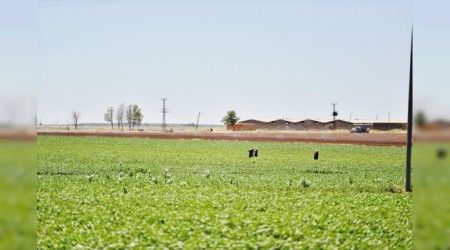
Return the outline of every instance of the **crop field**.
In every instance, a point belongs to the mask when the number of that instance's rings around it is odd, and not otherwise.
[[[412,247],[412,195],[403,193],[405,147],[378,147],[351,145],[230,141],[173,140],[130,138],[39,136],[37,142],[37,245],[39,249],[128,249],[159,249],[163,248],[176,249],[353,249],[408,249]],[[257,146],[259,157],[248,158],[247,149]],[[312,156],[315,150],[320,150],[319,160],[315,161]]]

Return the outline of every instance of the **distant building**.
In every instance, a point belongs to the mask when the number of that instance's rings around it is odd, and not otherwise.
[[[280,118],[282,119],[270,120],[263,120],[251,119],[242,121],[238,123],[249,124],[255,124],[254,128],[261,130],[265,129],[270,130],[297,130],[301,131],[318,130],[349,130],[355,126],[362,126],[367,127],[372,130],[385,130],[400,129],[405,130],[407,125],[406,121],[393,121],[371,120],[362,120],[348,121],[339,119],[335,120],[313,119],[295,120],[297,119]]]
[[[385,131],[397,129],[404,130],[408,129],[407,128],[407,121],[397,120],[393,120],[389,121],[385,120],[361,120],[356,119],[353,123],[354,126],[362,126],[367,127],[372,130],[380,130]]]
[[[299,122],[295,120],[282,119],[278,119],[270,122],[271,126],[270,129],[277,130],[289,130],[298,129],[296,125],[296,122]]]
[[[249,120],[242,121],[236,124],[243,124],[241,123],[248,124],[254,124],[255,126],[255,130],[258,129],[271,129],[271,123],[270,121],[262,120],[249,119]]]
[[[226,128],[227,130],[242,131],[255,131],[256,129],[256,125],[253,123],[238,123],[234,125],[228,124],[227,123]]]
[[[450,130],[450,121],[442,120],[438,120],[430,122],[429,122],[423,125],[417,127],[418,130],[427,131],[446,131]]]

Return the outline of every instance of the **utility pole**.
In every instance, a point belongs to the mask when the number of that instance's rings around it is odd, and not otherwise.
[[[408,102],[408,116],[407,133],[407,137],[406,160],[406,167],[405,186],[405,190],[406,192],[410,192],[412,191],[411,186],[411,159],[412,137],[412,120],[413,98],[413,29],[411,32],[411,40],[410,63],[409,81]]]
[[[163,107],[161,112],[162,112],[163,115],[162,120],[162,127],[165,132],[166,129],[166,113],[168,113],[168,111],[165,106],[165,101],[166,103],[167,98],[162,98],[163,103]]]
[[[199,112],[198,115],[198,117],[196,125],[196,129],[197,131],[199,120],[199,119],[201,112]]]
[[[336,123],[335,124],[336,116],[338,116],[338,113],[335,109],[335,105],[336,107],[337,103],[331,103],[333,107],[333,114],[332,112],[333,118],[333,129],[335,129]]]

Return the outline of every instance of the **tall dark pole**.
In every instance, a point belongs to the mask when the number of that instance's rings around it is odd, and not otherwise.
[[[336,127],[336,117],[338,114],[336,110],[335,109],[335,105],[336,107],[337,103],[332,103],[333,109],[333,114],[332,112],[333,120],[333,129],[337,128]]]
[[[198,117],[196,125],[196,129],[197,131],[199,120],[199,119],[201,112],[199,112],[198,115]]]
[[[168,113],[168,110],[166,108],[165,103],[167,99],[168,98],[162,98],[163,103],[163,107],[161,112],[162,112],[163,115],[162,120],[162,127],[165,132],[166,129],[166,113]]]
[[[412,137],[412,121],[413,87],[413,29],[411,32],[411,40],[410,63],[410,68],[409,83],[408,106],[408,116],[407,137],[407,141],[406,162],[406,170],[405,187],[405,191],[407,192],[411,192],[411,159]]]

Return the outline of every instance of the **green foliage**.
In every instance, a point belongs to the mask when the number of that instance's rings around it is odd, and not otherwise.
[[[132,108],[133,113],[134,121],[135,124],[140,125],[143,119],[143,116],[142,111],[139,107],[138,105],[134,104]]]
[[[36,188],[37,184],[36,179],[35,165],[36,159],[36,144],[30,141],[18,141],[0,140],[0,249],[36,249],[36,244],[37,240],[36,233]]]
[[[137,124],[138,128],[141,124],[144,116],[143,117],[142,111],[137,104],[131,104],[127,107],[126,112],[126,116],[129,128],[129,130],[133,129],[134,131],[134,128]]]
[[[414,193],[414,240],[413,244],[416,249],[450,249],[450,233],[449,229],[450,221],[450,202],[450,184],[449,180],[450,172],[450,157],[439,158],[437,154],[438,150],[443,149],[450,153],[450,143],[446,142],[421,142],[414,143],[413,152],[414,172],[414,183],[417,188],[413,189]]]
[[[38,248],[60,248],[64,249],[83,248],[101,249],[106,248],[121,249],[125,248],[190,249],[335,249],[410,249],[412,242],[412,195],[391,191],[392,187],[403,185],[405,149],[396,147],[375,147],[323,144],[281,143],[258,143],[258,148],[263,154],[257,158],[248,158],[247,149],[254,146],[256,142],[180,140],[165,140],[125,138],[65,137],[38,136],[37,168],[38,174],[37,206]],[[313,154],[316,149],[321,152],[321,160],[313,161]],[[86,180],[86,176],[93,176],[91,181]]]
[[[301,186],[305,188],[309,187],[310,185],[309,181],[305,180],[302,180],[301,182]]]
[[[229,124],[234,125],[240,120],[239,116],[238,118],[235,111],[231,110],[232,111],[228,111],[226,116],[223,117],[221,121],[222,122],[225,124]]]
[[[426,116],[424,112],[425,111],[417,111],[414,117],[414,123],[418,126],[422,126],[426,124],[427,120]]]

